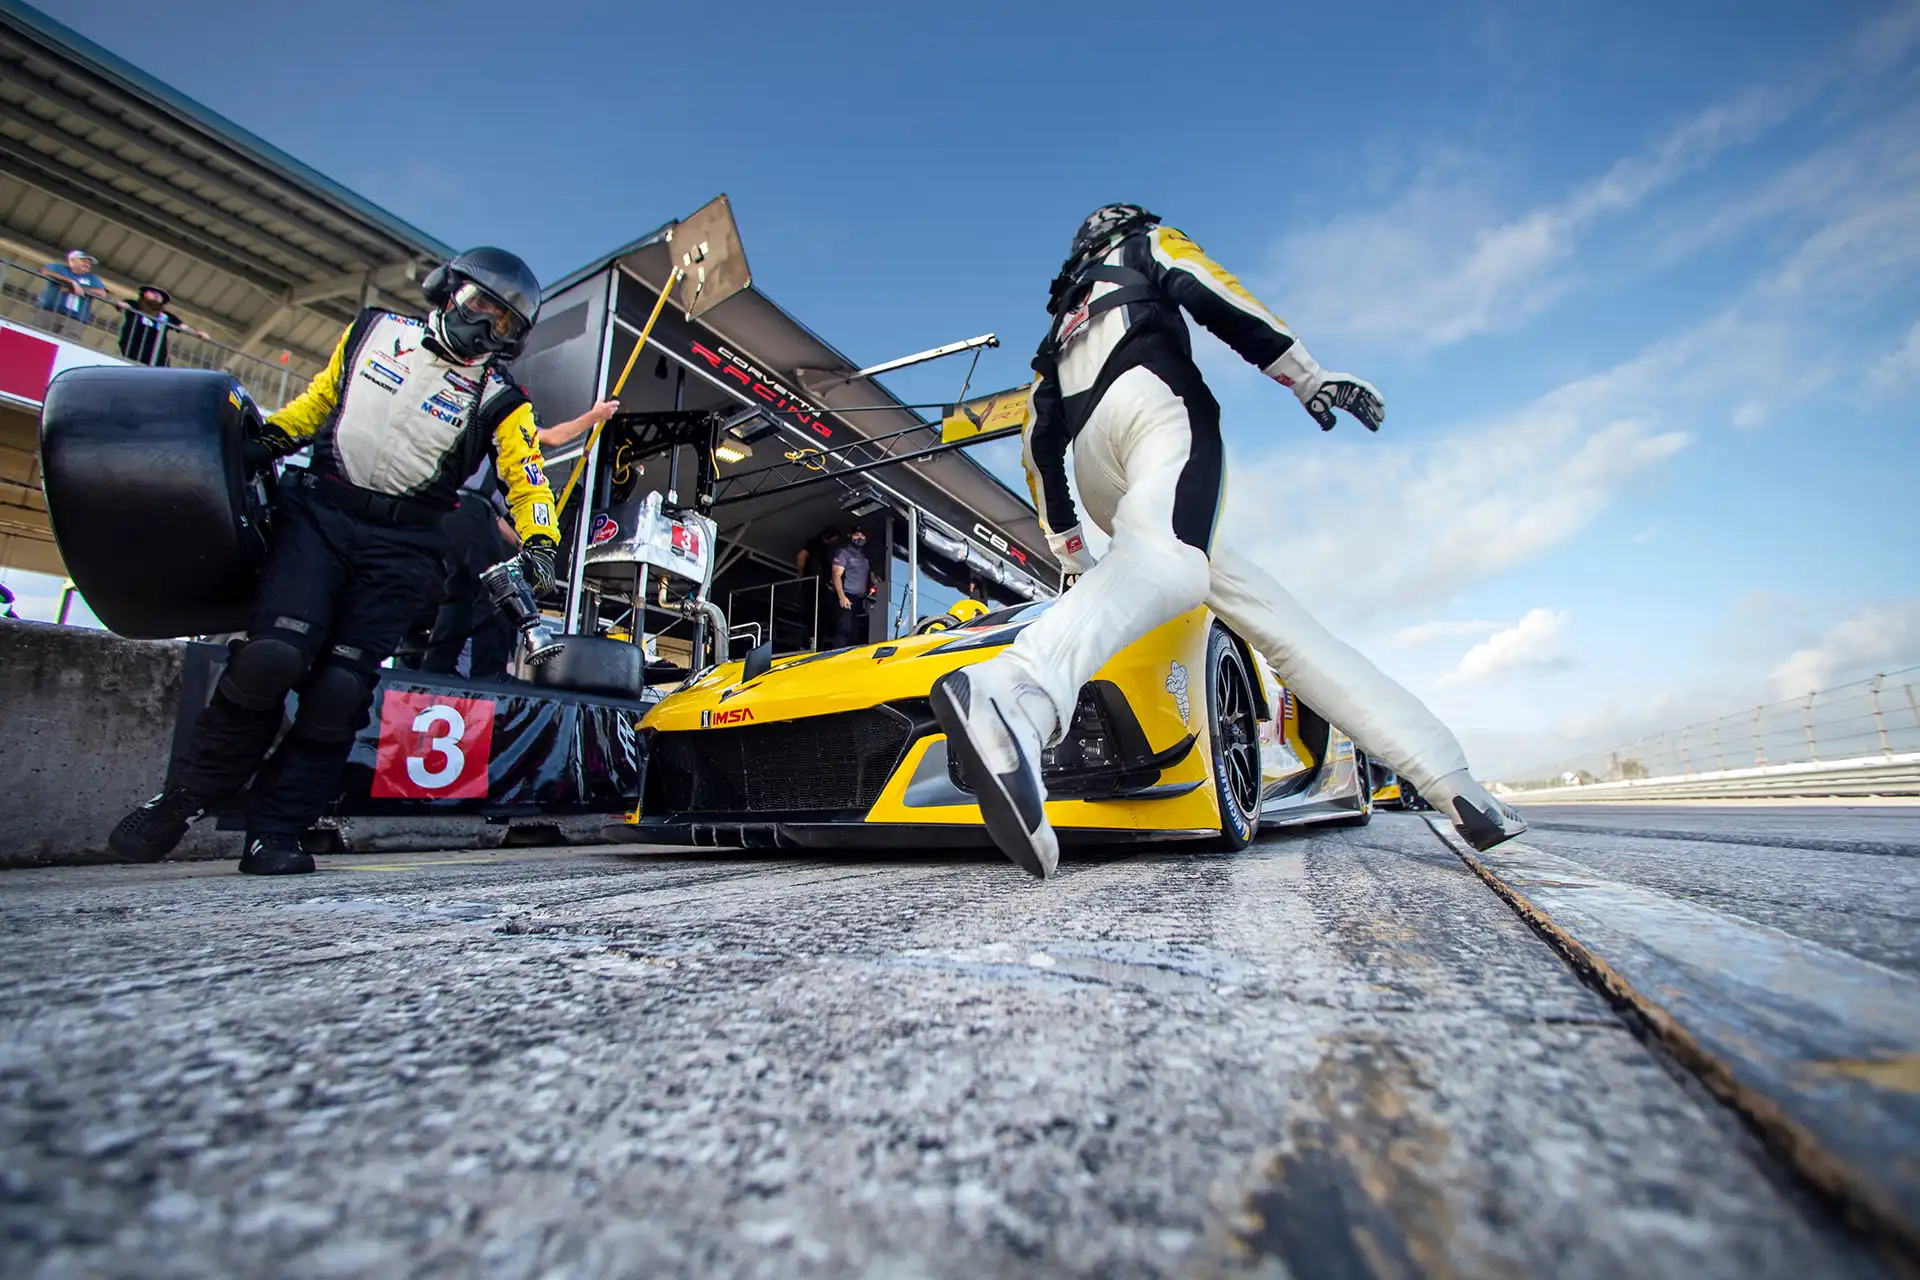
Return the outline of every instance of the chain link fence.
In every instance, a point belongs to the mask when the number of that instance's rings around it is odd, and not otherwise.
[[[71,317],[58,317],[38,305],[49,279],[33,267],[0,257],[0,315],[15,323],[32,326],[104,354],[119,355],[121,303],[95,300],[91,319],[83,325]],[[265,412],[272,412],[305,385],[307,371],[286,363],[261,359],[211,339],[203,339],[185,330],[175,330],[167,340],[168,367],[223,370],[236,376]]]
[[[1582,755],[1506,785],[1523,790],[1684,777],[1771,766],[1855,760],[1885,760],[1920,751],[1920,666],[1909,666],[1836,687],[1654,735]]]

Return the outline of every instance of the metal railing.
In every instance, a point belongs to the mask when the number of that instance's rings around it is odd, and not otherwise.
[[[773,638],[777,652],[811,652],[819,650],[820,620],[820,578],[815,574],[734,590],[729,593],[726,613],[736,629],[765,616],[765,636]],[[778,619],[779,607],[784,601],[804,620],[796,626],[780,626]],[[740,602],[742,597],[748,597],[750,607],[743,611]],[[764,594],[764,610],[753,598]]]
[[[1672,779],[1830,774],[1835,764],[1885,765],[1920,753],[1920,666],[1912,666],[1643,738],[1571,759],[1506,784],[1519,791],[1651,782]]]
[[[84,324],[70,316],[60,316],[38,305],[49,278],[35,268],[0,256],[0,316],[106,354],[120,356],[118,343],[123,305],[119,300],[94,300],[91,318]],[[305,385],[305,370],[253,356],[212,339],[205,339],[179,328],[167,337],[168,367],[223,370],[237,377],[265,412],[275,410]]]

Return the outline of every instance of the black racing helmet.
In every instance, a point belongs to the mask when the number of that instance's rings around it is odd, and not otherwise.
[[[1160,218],[1141,206],[1127,203],[1102,205],[1086,217],[1075,232],[1068,257],[1051,285],[1048,307],[1049,313],[1057,313],[1065,297],[1074,290],[1083,268],[1102,257],[1127,236],[1160,224]]]
[[[510,360],[522,350],[539,314],[541,285],[524,260],[500,248],[480,247],[462,252],[431,273],[421,287],[435,314],[429,317],[430,332],[454,357],[475,361],[493,353]]]
[[[1159,224],[1159,217],[1139,205],[1124,203],[1103,205],[1085,218],[1074,234],[1068,260],[1082,259],[1105,250],[1136,231]]]

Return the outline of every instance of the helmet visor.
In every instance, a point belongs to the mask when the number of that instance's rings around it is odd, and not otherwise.
[[[469,320],[487,324],[496,338],[503,343],[514,343],[525,333],[527,326],[522,317],[498,297],[475,282],[464,281],[453,296],[453,305]]]

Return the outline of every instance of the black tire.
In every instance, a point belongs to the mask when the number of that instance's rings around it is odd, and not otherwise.
[[[40,447],[50,523],[68,573],[100,620],[118,634],[143,640],[243,630],[248,625],[267,544],[267,491],[245,472],[243,440],[259,424],[259,413],[233,376],[219,372],[110,366],[73,369],[56,377],[47,391],[41,417]]]
[[[1247,847],[1258,833],[1262,782],[1258,715],[1252,679],[1241,650],[1225,628],[1217,624],[1212,629],[1208,642],[1206,682],[1211,778],[1222,819],[1222,830],[1207,846],[1215,851],[1236,852]]]
[[[1353,828],[1364,827],[1370,823],[1374,809],[1372,797],[1371,774],[1367,758],[1355,746],[1354,763],[1361,793],[1362,808],[1358,813],[1332,821],[1325,825]]]
[[[520,667],[522,676],[538,686],[613,697],[638,699],[644,691],[644,656],[640,646],[624,641],[602,637],[568,635],[560,652],[540,664]]]

